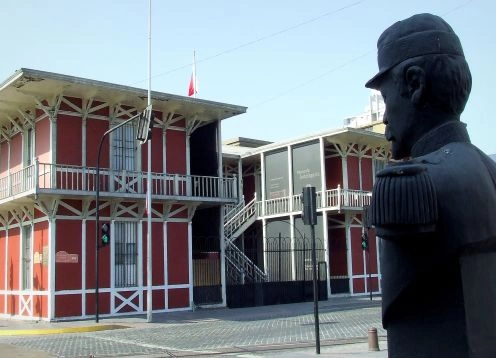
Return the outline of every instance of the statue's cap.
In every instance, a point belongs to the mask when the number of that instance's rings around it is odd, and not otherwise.
[[[463,50],[459,39],[449,24],[440,17],[432,14],[422,13],[424,14],[418,14],[404,20],[396,22],[384,31],[379,38],[377,43],[379,72],[365,84],[365,87],[377,89],[384,74],[398,64],[408,59],[420,56],[435,54],[446,54],[460,56],[464,56]]]

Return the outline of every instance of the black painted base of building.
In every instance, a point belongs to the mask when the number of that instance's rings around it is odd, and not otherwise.
[[[226,294],[227,296],[227,307],[232,308],[251,307],[258,306],[306,302],[313,301],[313,281],[290,281],[288,282],[273,282],[251,283],[236,285],[228,285]],[[318,294],[319,300],[327,300],[328,295],[326,281],[318,281]]]

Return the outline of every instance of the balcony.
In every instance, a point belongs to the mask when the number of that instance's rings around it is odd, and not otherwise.
[[[365,205],[370,205],[372,193],[368,191],[341,189],[339,185],[338,188],[322,191],[316,193],[316,199],[317,209],[328,210],[338,212],[345,210],[352,211],[361,211]],[[288,213],[301,212],[303,208],[300,194],[296,195],[257,202],[257,216],[268,216],[287,215]]]
[[[94,197],[96,190],[96,168],[42,163],[37,162],[34,164],[0,178],[0,204],[30,195],[64,195],[70,197],[76,197],[81,196]],[[237,179],[205,176],[159,173],[151,173],[151,188],[153,200],[185,200],[222,203],[236,203],[238,198]],[[104,168],[99,173],[101,197],[112,197],[127,198],[132,200],[145,199],[147,187],[147,172],[139,171],[115,170]]]

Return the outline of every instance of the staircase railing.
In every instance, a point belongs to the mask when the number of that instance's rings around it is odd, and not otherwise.
[[[246,279],[252,282],[262,282],[266,280],[266,274],[247,256],[233,243],[245,224],[246,227],[255,216],[256,212],[255,198],[246,205],[238,205],[225,215],[224,231],[225,249],[227,277],[229,282],[240,283],[244,283]]]
[[[236,213],[227,220],[225,220],[224,229],[224,236],[226,240],[226,244],[231,244],[236,238],[235,234],[237,230],[251,218],[256,214],[255,198],[247,204]]]
[[[226,258],[229,263],[228,266],[228,271],[230,265],[241,277],[236,278],[232,273],[228,275],[232,280],[239,283],[244,282],[244,278],[249,278],[250,281],[255,282],[264,282],[266,279],[266,274],[234,244],[231,244],[226,250]]]

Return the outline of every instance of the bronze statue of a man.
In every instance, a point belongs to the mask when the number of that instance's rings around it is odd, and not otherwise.
[[[388,349],[390,357],[451,357],[496,357],[496,164],[471,143],[465,125],[459,120],[471,90],[471,74],[459,39],[449,24],[439,17],[429,14],[419,14],[394,24],[383,32],[378,41],[378,59],[379,71],[365,86],[380,90],[386,105],[383,122],[386,126],[385,135],[392,147],[392,156],[396,161],[377,174],[372,200],[372,219],[381,242],[381,258],[383,301],[383,325],[388,331]]]

